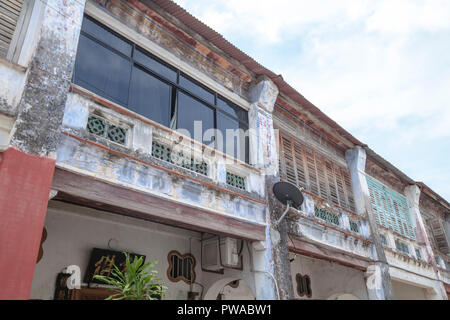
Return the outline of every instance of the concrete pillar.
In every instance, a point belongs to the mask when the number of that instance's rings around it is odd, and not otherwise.
[[[40,28],[35,30],[38,34],[37,46],[29,64],[26,81],[18,109],[18,115],[13,127],[8,149],[3,153],[0,166],[0,299],[28,299],[45,218],[55,164],[56,152],[65,105],[72,74],[84,8],[84,0],[46,0]]]
[[[420,188],[416,185],[411,185],[406,187],[404,191],[406,198],[410,214],[414,224],[417,236],[425,242],[428,258],[428,262],[432,264],[436,274],[436,278],[439,279],[438,271],[438,267],[436,262],[434,253],[431,246],[429,239],[429,235],[427,233],[425,225],[424,220],[420,212],[419,206],[420,194]],[[437,281],[434,295],[440,299],[447,300],[447,296],[445,288],[442,282]]]
[[[394,298],[391,280],[389,272],[389,268],[379,234],[376,217],[372,210],[368,185],[365,175],[366,153],[364,149],[360,147],[346,151],[346,158],[351,175],[353,192],[355,203],[356,211],[368,218],[369,226],[372,237],[375,243],[375,251],[377,258],[377,262],[373,265],[369,267],[366,273],[366,283],[368,294],[370,300],[390,300]]]
[[[255,82],[250,91],[252,106],[249,114],[250,136],[250,162],[262,171],[265,176],[265,194],[268,205],[266,220],[268,224],[266,231],[266,241],[262,243],[254,243],[252,247],[253,253],[253,267],[255,274],[255,286],[257,299],[290,299],[294,297],[290,267],[286,225],[284,221],[279,227],[279,232],[271,227],[271,221],[275,221],[283,211],[282,205],[275,199],[272,190],[273,184],[279,181],[278,154],[276,144],[277,136],[273,126],[272,113],[278,93],[278,89],[271,80],[263,76]]]

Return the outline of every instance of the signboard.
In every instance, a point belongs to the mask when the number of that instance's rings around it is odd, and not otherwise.
[[[95,247],[92,251],[87,271],[85,278],[85,283],[92,283],[105,284],[100,281],[92,278],[95,275],[99,275],[110,276],[113,269],[112,265],[113,263],[123,272],[125,271],[126,263],[125,253],[121,252],[96,248]],[[132,261],[136,258],[143,257],[144,263],[146,257],[143,255],[133,253],[129,253],[130,255],[130,261]]]

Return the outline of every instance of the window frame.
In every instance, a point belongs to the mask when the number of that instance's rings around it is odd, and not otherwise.
[[[24,1],[19,15],[15,27],[12,38],[5,56],[2,56],[2,58],[13,63],[19,63],[20,57],[22,53],[27,35],[29,31],[29,27],[31,19],[35,6],[35,0],[27,0]]]
[[[169,265],[166,274],[168,278],[171,282],[177,282],[182,281],[189,285],[194,283],[196,279],[196,274],[195,270],[196,264],[196,260],[193,254],[190,253],[182,254],[175,250],[173,250],[168,253],[167,259]],[[180,274],[179,273],[177,277],[172,277],[172,271],[174,270],[174,266],[172,260],[172,256],[174,256],[183,262],[182,267],[185,262],[183,261],[186,259],[191,259],[192,263],[190,265],[191,270],[190,271],[191,279],[187,279],[183,274],[183,269],[180,276]],[[177,272],[179,271],[178,269]]]
[[[240,106],[223,95],[207,87],[186,73],[164,61],[133,41],[123,36],[88,13],[84,12],[83,19],[87,19],[131,45],[132,47],[130,56],[127,56],[110,45],[96,38],[84,30],[80,29],[80,34],[86,37],[118,55],[129,60],[131,65],[130,78],[128,85],[128,92],[130,93],[132,72],[134,67],[136,67],[151,75],[160,81],[171,86],[171,91],[169,114],[169,125],[162,125],[174,130],[178,129],[178,114],[177,101],[178,92],[181,92],[196,101],[213,110],[214,118],[213,117],[214,129],[218,129],[217,122],[219,113],[223,114],[239,124],[239,128],[244,128],[244,130],[248,130],[250,126],[249,119],[248,110]],[[168,79],[134,59],[134,54],[136,50],[140,50],[144,54],[148,55],[152,59],[177,73],[176,79],[176,83]],[[179,84],[181,76],[185,78],[189,81],[212,94],[214,98],[214,105],[194,93],[184,88]],[[247,122],[243,120],[220,108],[217,103],[220,99],[240,109],[246,113]],[[250,160],[250,141],[246,138],[245,151],[244,159],[239,159],[232,155],[227,154],[225,150],[221,150],[222,153],[228,155],[245,163],[249,164]],[[126,104],[120,102],[106,94],[102,94],[94,92],[102,96],[106,95],[106,98],[134,112],[130,105],[130,98],[129,94]],[[84,85],[76,80],[76,74],[74,70],[72,77],[72,83],[85,87]],[[176,128],[171,128],[170,124],[175,116],[176,120]],[[217,148],[217,139],[214,139],[214,148]],[[150,120],[158,122],[150,118]]]
[[[383,183],[377,179],[365,173],[372,208],[376,214],[378,224],[400,235],[409,239],[416,240],[417,236],[410,209],[407,203],[406,197]],[[406,231],[405,226],[398,224],[400,223],[406,223]],[[375,197],[374,191],[377,192],[378,197]],[[402,213],[400,206],[405,210]],[[395,204],[398,206],[396,211]]]
[[[356,212],[356,209],[350,172],[347,166],[342,165],[337,161],[318,150],[301,139],[284,130],[279,129],[279,138],[278,145],[280,176],[283,181],[287,181],[304,189],[313,194],[323,199],[333,207],[342,209],[345,211]]]

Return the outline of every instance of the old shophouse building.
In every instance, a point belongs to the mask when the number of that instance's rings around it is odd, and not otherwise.
[[[170,0],[0,0],[0,299],[103,299],[109,293],[91,278],[104,265],[105,256],[120,258],[123,251],[146,257],[146,261],[158,260],[157,269],[169,291],[164,299],[446,299],[450,288],[449,260],[450,204],[423,183],[412,180],[334,122],[276,74],[261,65]],[[273,226],[285,207],[273,197],[272,186],[281,179],[300,187],[305,198],[301,207],[291,209],[279,226]],[[71,272],[80,282],[73,288],[65,281]]]

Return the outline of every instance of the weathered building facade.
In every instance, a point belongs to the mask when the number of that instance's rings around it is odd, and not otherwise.
[[[416,183],[336,124],[278,76],[253,60],[174,3],[166,0],[7,0],[1,2],[0,81],[0,299],[98,299],[106,297],[103,286],[92,282],[92,267],[101,265],[101,257],[128,252],[145,256],[147,261],[159,260],[156,268],[168,289],[167,299],[447,299],[450,282],[448,270],[450,204],[422,183]],[[283,180],[302,188],[305,200],[301,208],[291,209],[288,215],[276,228],[273,223],[285,208],[272,195],[273,183]],[[79,270],[80,287],[68,289],[61,280],[72,269]]]

